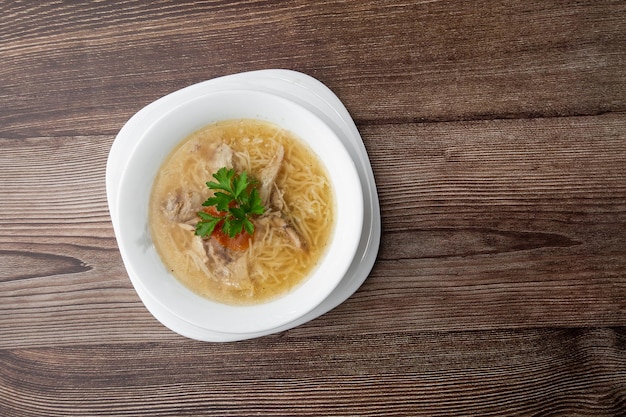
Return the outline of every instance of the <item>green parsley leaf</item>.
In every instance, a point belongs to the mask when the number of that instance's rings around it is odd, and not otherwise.
[[[201,204],[206,207],[214,206],[219,215],[214,216],[203,211],[197,213],[201,220],[196,225],[195,234],[202,237],[209,237],[219,223],[222,222],[222,230],[231,238],[244,231],[250,234],[254,234],[254,226],[250,216],[260,215],[265,212],[265,208],[255,187],[256,181],[249,179],[246,170],[238,175],[235,170],[223,167],[211,176],[218,182],[212,181],[206,182],[207,187],[214,191],[214,195]]]
[[[216,217],[204,212],[198,212],[198,214],[201,219],[196,225],[195,234],[201,236],[210,236],[221,219],[220,217]]]

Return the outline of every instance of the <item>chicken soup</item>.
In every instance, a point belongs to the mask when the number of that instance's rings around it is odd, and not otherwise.
[[[323,256],[334,227],[335,200],[331,184],[323,164],[306,144],[289,132],[271,123],[252,119],[221,121],[191,134],[169,155],[160,169],[154,183],[149,206],[149,221],[154,244],[165,265],[177,279],[193,291],[212,300],[230,304],[253,304],[265,302],[289,292],[307,277]]]

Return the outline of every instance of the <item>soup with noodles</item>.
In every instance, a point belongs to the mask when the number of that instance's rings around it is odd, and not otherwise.
[[[325,168],[310,148],[291,133],[271,123],[253,119],[239,119],[214,123],[190,135],[169,155],[161,167],[154,182],[149,205],[149,223],[154,244],[165,265],[177,279],[193,291],[207,298],[227,304],[253,304],[265,302],[288,292],[306,279],[323,255],[334,227],[334,194]],[[264,213],[249,216],[254,228],[252,235],[245,231],[232,238],[224,233],[218,224],[210,235],[202,237],[196,234],[196,226],[200,220],[198,212],[208,209],[201,204],[211,197],[215,197],[215,191],[206,186],[207,181],[216,181],[213,175],[222,168],[233,169],[238,175],[245,171],[264,207]]]

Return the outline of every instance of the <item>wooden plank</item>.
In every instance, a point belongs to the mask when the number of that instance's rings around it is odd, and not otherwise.
[[[350,416],[383,415],[387,416],[508,415],[578,415],[613,416],[625,414],[626,329],[616,328],[502,330],[485,332],[451,332],[447,333],[411,332],[371,336],[354,332],[350,335],[327,332],[310,338],[270,337],[240,343],[212,344],[178,341],[30,349],[0,349],[0,413],[7,415],[36,416],[133,415],[235,415]]]
[[[413,326],[443,325],[448,328],[495,326],[587,325],[624,323],[626,291],[626,159],[626,127],[623,115],[601,117],[478,122],[468,123],[386,126],[364,131],[380,190],[384,235],[374,279],[370,279],[355,302],[364,306],[374,302],[364,311],[393,310],[406,325],[413,319]]]
[[[626,4],[622,1],[546,2],[542,1],[416,2],[281,2],[185,3],[169,4],[140,1],[55,4],[51,2],[5,4],[0,11],[0,50],[2,89],[0,96],[0,135],[27,136],[114,134],[133,113],[160,96],[193,83],[230,73],[267,68],[288,68],[303,71],[320,79],[336,91],[359,121],[433,121],[599,114],[626,109]]]

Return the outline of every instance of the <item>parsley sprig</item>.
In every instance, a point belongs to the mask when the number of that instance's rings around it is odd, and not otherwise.
[[[207,199],[202,205],[207,207],[214,206],[218,215],[213,215],[203,211],[197,213],[201,220],[196,225],[195,234],[202,237],[210,236],[221,221],[222,223],[222,231],[231,238],[245,231],[252,236],[255,227],[251,220],[251,216],[264,214],[265,210],[256,188],[254,180],[249,179],[246,171],[236,175],[235,170],[222,167],[213,176],[217,182],[210,181],[206,183],[207,187],[214,191],[214,196]]]

